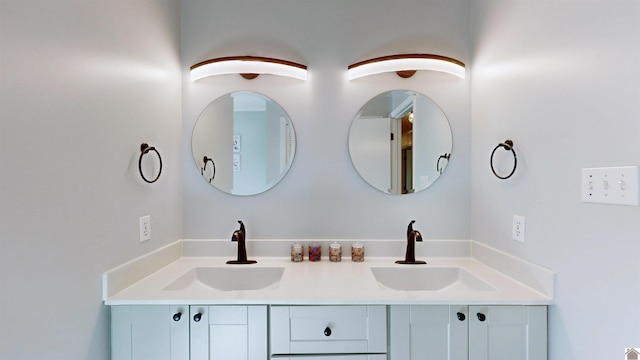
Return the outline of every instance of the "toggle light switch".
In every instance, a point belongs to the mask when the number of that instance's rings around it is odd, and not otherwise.
[[[639,206],[638,186],[638,166],[624,166],[626,167],[582,168],[582,201],[587,202],[607,204],[613,204]]]

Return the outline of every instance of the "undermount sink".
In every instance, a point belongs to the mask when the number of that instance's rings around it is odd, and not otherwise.
[[[203,287],[223,291],[262,290],[269,288],[275,288],[282,276],[284,271],[284,267],[245,267],[232,266],[228,267],[197,267],[190,270],[167,286],[164,290],[181,290],[199,288]]]
[[[384,289],[407,291],[437,291],[455,285],[460,285],[472,290],[479,291],[486,291],[495,290],[492,286],[465,270],[458,267],[412,267],[372,267],[371,271],[381,287]]]

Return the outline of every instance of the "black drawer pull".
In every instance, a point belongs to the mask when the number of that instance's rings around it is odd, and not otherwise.
[[[477,317],[479,321],[483,322],[487,319],[486,318],[485,314],[481,313],[477,313]]]
[[[193,319],[195,322],[199,322],[201,320],[202,314],[200,313],[198,313],[194,315]]]
[[[457,315],[457,319],[460,321],[464,321],[466,318],[465,314],[460,312],[458,312]]]
[[[172,318],[176,322],[180,321],[182,314],[181,312],[178,312],[174,314]]]
[[[333,333],[332,332],[330,328],[328,327],[327,326],[324,330],[324,335],[328,337],[329,336]]]

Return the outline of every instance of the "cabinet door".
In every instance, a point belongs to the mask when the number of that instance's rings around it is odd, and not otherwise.
[[[392,305],[390,309],[390,359],[395,360],[417,359],[426,360],[466,360],[468,356],[468,323],[467,306],[429,305]]]
[[[111,358],[115,360],[189,360],[189,327],[187,306],[176,306],[162,305],[158,306],[142,305],[140,306],[112,306],[111,311],[112,322],[111,329]]]
[[[514,359],[547,360],[547,306],[469,306],[470,317],[469,328],[469,360],[510,360]]]
[[[262,360],[267,359],[267,311],[266,306],[258,306],[223,305],[219,306],[191,306],[190,311],[191,335],[191,360]]]

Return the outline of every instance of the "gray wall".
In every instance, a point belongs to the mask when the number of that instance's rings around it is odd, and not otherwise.
[[[343,1],[339,0],[301,2],[292,0],[214,2],[202,0],[183,1],[182,61],[184,66],[183,129],[183,238],[228,238],[237,225],[236,220],[244,220],[250,238],[385,238],[402,240],[409,220],[417,219],[416,226],[426,238],[469,239],[470,165],[470,111],[469,82],[446,74],[423,72],[408,80],[390,74],[350,81],[345,78],[348,64],[373,57],[398,53],[423,52],[442,54],[469,62],[469,7],[466,0],[444,1],[405,0],[398,2]],[[352,118],[370,98],[391,89],[411,89],[432,97],[442,108],[452,124],[454,142],[452,160],[445,174],[427,191],[409,197],[394,197],[375,190],[362,180],[351,163],[348,151],[348,134]],[[205,106],[220,95],[237,90],[251,90],[264,94],[280,104],[291,117],[296,131],[297,147],[296,156],[289,173],[276,187],[262,194],[248,197],[232,197],[213,188],[201,177],[193,162],[189,144],[195,120]],[[250,81],[235,75],[221,76],[190,82],[187,71],[189,66],[206,59],[232,55],[248,55],[274,57],[306,64],[310,69],[308,82],[265,75]]]
[[[181,237],[180,160],[181,77],[179,55],[180,1],[149,1],[1,0],[0,5],[0,295],[0,358],[8,360],[73,359],[101,360],[109,358],[108,309],[101,304],[101,274],[109,268]],[[161,178],[153,185],[145,184],[136,171],[141,142],[156,146],[163,156],[164,166]],[[151,214],[152,240],[143,244],[138,244],[138,217]]]
[[[583,167],[638,165],[640,160],[640,2],[634,1],[488,1],[474,1],[472,100],[472,235],[474,239],[555,270],[557,274],[556,305],[549,309],[550,360],[623,358],[625,347],[640,346],[640,207],[617,206],[582,203],[580,199],[580,172]],[[490,153],[497,144],[508,138],[513,139],[519,156],[518,170],[512,179],[503,181],[494,177],[488,165]],[[526,239],[524,244],[511,240],[512,214],[526,216]]]

